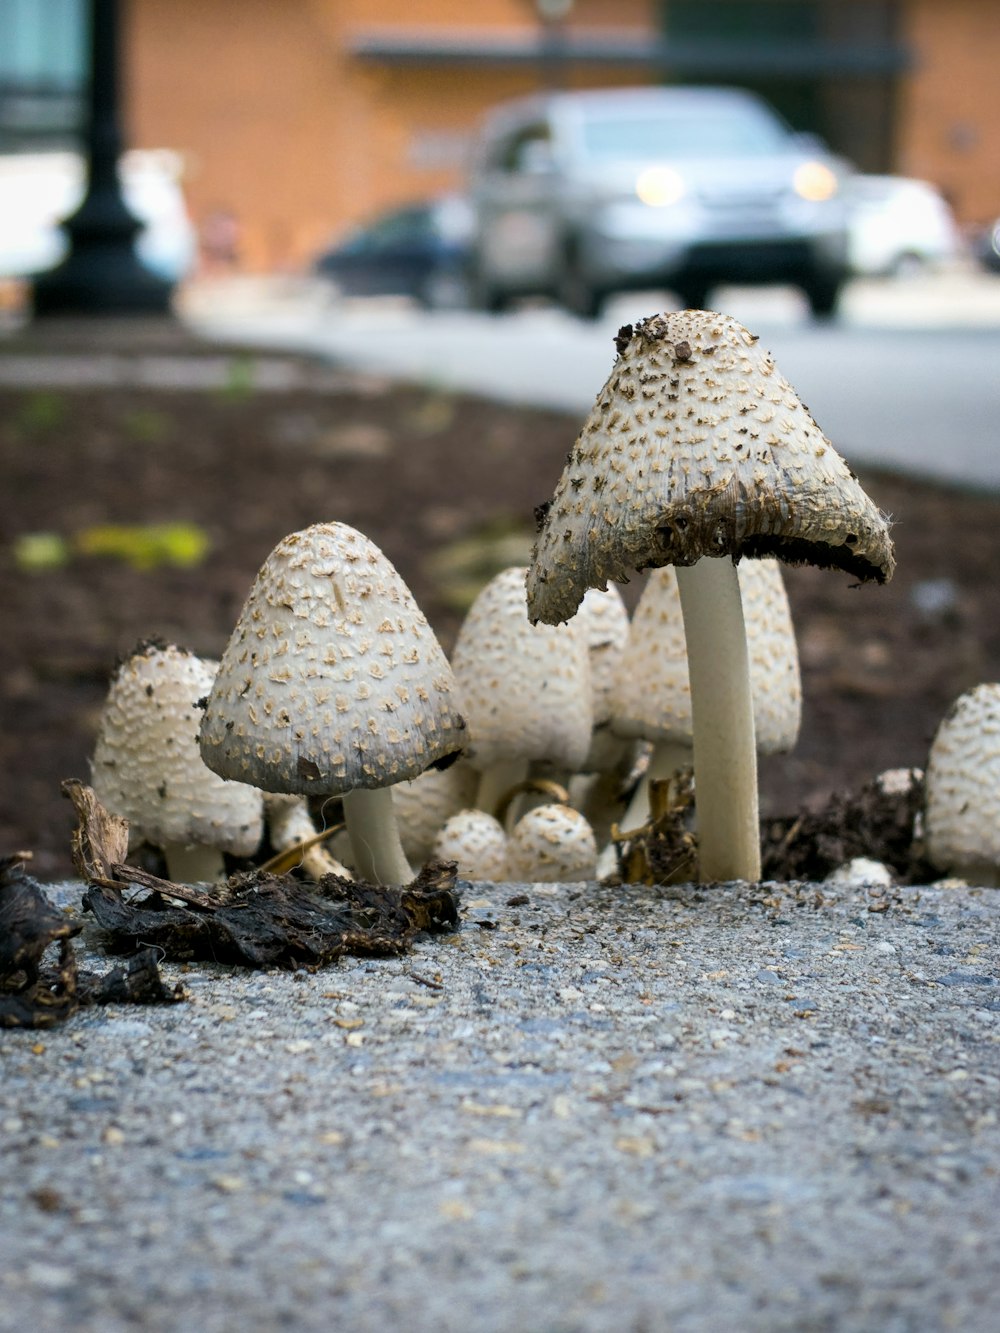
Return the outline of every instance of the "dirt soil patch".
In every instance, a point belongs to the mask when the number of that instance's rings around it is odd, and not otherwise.
[[[235,355],[221,385],[199,389],[139,386],[0,389],[0,465],[5,499],[0,516],[0,701],[0,855],[31,849],[39,879],[68,874],[72,810],[59,793],[62,778],[87,778],[96,722],[113,664],[141,638],[161,636],[213,657],[221,653],[256,570],[282,535],[317,521],[339,518],[373,537],[397,565],[448,649],[471,595],[498,567],[526,560],[534,506],[549,497],[580,423],[577,418],[347,375],[305,360],[283,359],[292,372],[269,389],[256,387],[252,359]],[[871,496],[895,521],[898,567],[889,586],[853,588],[843,575],[789,568],[786,580],[800,640],[805,702],[802,736],[795,754],[763,762],[762,808],[785,815],[859,785],[889,766],[922,764],[936,724],[957,694],[977,681],[1000,679],[1000,589],[995,578],[1000,500],[878,472],[861,475]],[[624,591],[633,601],[642,583],[638,579]]]

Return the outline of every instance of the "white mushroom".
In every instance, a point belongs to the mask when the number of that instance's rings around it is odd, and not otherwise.
[[[262,793],[240,782],[225,781],[204,765],[197,744],[201,702],[212,687],[218,665],[176,646],[151,642],[141,645],[116,669],[102,713],[92,763],[92,786],[97,797],[110,812],[128,820],[133,839],[161,847],[170,876],[176,883],[213,882],[225,878],[223,852],[246,857],[256,850],[263,834]]]
[[[611,727],[620,735],[654,742],[649,767],[620,823],[625,830],[639,827],[649,815],[648,782],[668,779],[681,769],[691,767],[693,726],[686,642],[676,575],[671,565],[652,571],[635,611],[628,641],[614,686]],[[736,569],[745,617],[756,750],[761,755],[784,753],[794,747],[800,726],[802,696],[798,654],[790,609],[779,562],[773,559],[743,560]]]
[[[651,572],[633,615],[628,640],[614,683],[611,705],[611,729],[622,738],[651,741],[653,746],[645,773],[637,786],[632,800],[620,823],[627,830],[641,826],[649,816],[649,782],[668,779],[675,773],[692,765],[692,723],[686,644],[675,570],[668,566]]]
[[[321,523],[282,539],[260,570],[225,651],[201,726],[200,741],[204,761],[219,774],[251,782],[268,791],[342,796],[355,865],[361,878],[399,884],[413,878],[393,820],[391,786],[461,752],[465,727],[456,707],[453,676],[435,636],[396,569],[369,539],[344,523]]]
[[[414,864],[421,864],[432,858],[435,838],[439,830],[449,817],[472,804],[478,783],[478,775],[465,759],[460,759],[445,769],[429,769],[415,778],[395,785],[392,790],[394,811],[405,856]]]
[[[565,804],[548,804],[529,810],[515,825],[507,842],[507,878],[517,881],[544,882],[575,882],[595,879],[598,851],[594,834],[585,816]]]
[[[929,860],[942,871],[971,883],[995,887],[1000,885],[1000,683],[982,683],[959,696],[939,726],[931,746],[926,771],[925,812],[926,849]]]
[[[727,315],[691,310],[651,318],[619,332],[617,361],[569,457],[538,537],[527,579],[529,617],[553,625],[573,615],[587,588],[623,579],[635,570],[672,564],[677,567],[691,681],[701,880],[760,877],[756,766],[749,657],[735,560],[766,556],[845,570],[859,580],[887,581],[894,561],[886,522],[752,334]]]
[[[559,774],[578,770],[590,745],[592,715],[587,638],[581,621],[558,627],[530,625],[526,611],[523,567],[511,567],[496,575],[477,595],[459,631],[451,658],[462,708],[468,727],[467,753],[470,763],[482,774],[475,805],[493,814],[505,792],[525,779],[531,763],[543,762]]]
[[[832,870],[822,882],[827,885],[844,889],[858,888],[867,886],[878,887],[891,887],[895,881],[892,872],[884,863],[865,857],[856,857]]]
[[[304,797],[277,793],[265,793],[264,808],[271,846],[275,852],[289,851],[294,848],[300,848],[300,863],[305,873],[317,881],[329,873],[350,879],[350,873],[344,865],[336,859],[324,845],[316,843],[317,830]]]
[[[608,773],[621,765],[629,747],[622,744],[609,725],[612,716],[614,687],[619,666],[629,638],[629,615],[621,594],[614,584],[605,589],[587,589],[577,615],[587,638],[592,702],[592,732],[589,750],[581,766],[584,773]]]
[[[433,853],[435,859],[457,862],[459,875],[467,879],[493,881],[503,880],[505,874],[507,835],[503,827],[495,817],[480,809],[466,809],[455,813],[447,819],[434,840]]]

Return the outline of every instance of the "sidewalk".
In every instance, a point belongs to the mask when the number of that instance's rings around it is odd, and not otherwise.
[[[188,987],[190,1002],[170,1008],[88,1010],[57,1032],[4,1034],[0,1116],[6,1150],[1,1209],[0,1330],[252,1330],[295,1329],[541,1331],[897,1330],[993,1333],[1000,1243],[1000,923],[994,891],[929,889],[888,892],[783,886],[608,890],[589,885],[468,886],[461,933],[427,940],[401,961],[355,961],[314,975],[237,973],[205,964],[165,972]]]

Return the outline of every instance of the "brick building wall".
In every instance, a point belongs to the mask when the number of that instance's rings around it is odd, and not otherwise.
[[[542,63],[517,57],[540,31],[532,0],[325,0],[131,0],[127,44],[130,139],[137,146],[177,148],[185,156],[187,198],[200,226],[220,212],[234,214],[240,225],[240,261],[250,269],[299,267],[331,237],[380,207],[453,188],[461,182],[464,147],[481,113],[498,100],[537,89],[548,75]],[[895,169],[933,179],[945,187],[964,221],[978,221],[1000,212],[1000,111],[994,91],[1000,60],[1000,24],[994,18],[997,0],[903,0],[905,37],[916,53],[915,68],[900,79],[895,139]],[[659,0],[576,0],[568,33],[655,40],[661,15]],[[655,68],[590,62],[570,67],[562,77],[571,85],[637,83],[657,78]],[[438,51],[422,59],[385,52],[410,40]],[[466,59],[449,61],[441,53],[456,42],[466,48]]]
[[[901,90],[898,122],[896,170],[932,180],[944,190],[962,222],[979,224],[1000,216],[1000,6],[996,0],[907,0],[906,19],[908,37],[916,54],[916,64]]]

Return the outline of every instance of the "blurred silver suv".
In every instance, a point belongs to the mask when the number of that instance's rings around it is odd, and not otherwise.
[[[607,294],[656,286],[670,288],[690,307],[705,308],[712,288],[721,283],[798,283],[816,315],[832,314],[847,276],[847,235],[843,185],[850,169],[812,137],[794,133],[767,103],[739,88],[676,87],[551,93],[501,105],[485,122],[475,146],[469,189],[476,223],[469,272],[474,301],[482,308],[496,310],[517,295],[549,295],[580,316],[596,317]]]

